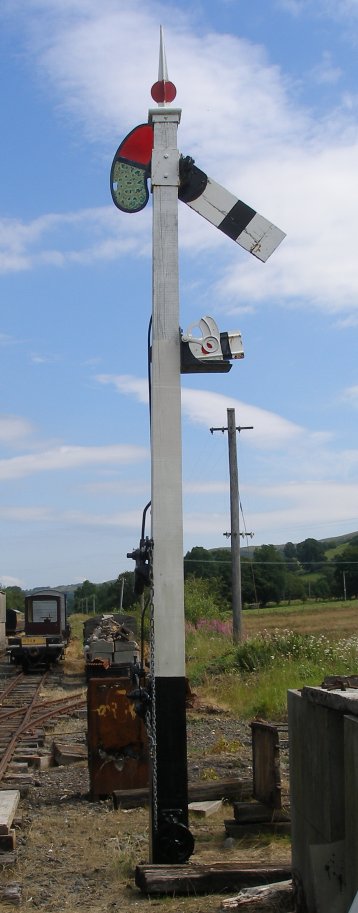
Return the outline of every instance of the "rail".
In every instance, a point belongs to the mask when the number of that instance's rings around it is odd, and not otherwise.
[[[85,698],[77,695],[51,700],[38,699],[42,688],[51,672],[47,671],[41,675],[9,674],[9,681],[0,692],[0,781],[1,781],[13,757],[18,743],[25,732],[30,732],[49,719],[85,706],[86,702]]]

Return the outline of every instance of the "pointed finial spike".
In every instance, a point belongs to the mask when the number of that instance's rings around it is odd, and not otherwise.
[[[159,58],[158,77],[158,81],[168,81],[168,74],[166,56],[165,48],[164,43],[164,34],[162,24],[160,27],[160,41]]]
[[[160,25],[160,43],[159,56],[158,81],[152,86],[151,93],[152,97],[158,104],[158,106],[162,106],[173,101],[176,96],[176,88],[173,83],[168,80],[168,74],[164,40],[163,27]]]

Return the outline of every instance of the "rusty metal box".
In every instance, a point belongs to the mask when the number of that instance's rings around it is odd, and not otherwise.
[[[88,731],[88,760],[90,784],[90,796],[91,800],[110,795],[114,790],[135,789],[147,786],[149,777],[147,736],[144,721],[136,714],[133,701],[126,696],[134,688],[130,678],[112,677],[89,679],[87,697]]]

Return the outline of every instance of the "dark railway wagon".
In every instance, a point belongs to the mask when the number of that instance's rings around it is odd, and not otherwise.
[[[64,593],[55,590],[48,589],[37,591],[25,598],[24,633],[8,638],[8,647],[7,651],[11,662],[22,667],[25,671],[48,668],[63,657],[69,634],[66,615],[66,597]]]
[[[16,609],[6,609],[6,626],[5,630],[6,636],[13,635],[18,632],[23,631],[24,627],[24,613]]]

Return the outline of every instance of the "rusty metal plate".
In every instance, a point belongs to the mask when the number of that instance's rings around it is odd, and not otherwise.
[[[92,799],[111,794],[115,789],[134,789],[147,786],[149,777],[147,736],[144,723],[135,712],[134,704],[126,695],[134,688],[129,678],[91,678],[88,684],[87,700],[88,722],[88,758],[90,782],[90,794]]]

